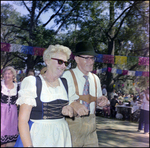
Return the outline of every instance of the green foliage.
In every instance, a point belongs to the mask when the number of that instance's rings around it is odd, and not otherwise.
[[[29,12],[29,14],[22,17],[16,15],[15,19],[11,18],[12,24],[17,24],[20,28],[15,27],[13,26],[9,26],[16,30],[14,30],[16,40],[7,43],[15,43],[32,46],[46,48],[51,44],[61,44],[69,47],[73,51],[74,51],[76,43],[83,40],[87,40],[91,41],[93,45],[96,52],[102,54],[111,54],[123,56],[127,56],[134,57],[129,60],[127,65],[115,65],[100,63],[95,63],[94,69],[110,66],[114,68],[132,70],[139,70],[144,71],[145,69],[148,71],[150,70],[144,67],[137,64],[137,60],[134,56],[140,56],[149,57],[149,1],[25,1],[23,2],[15,2],[25,6],[24,3],[25,3]],[[126,76],[115,74],[110,75],[104,73],[98,75],[101,79],[102,84],[105,82],[107,82],[108,87],[112,87],[113,84],[118,83],[122,83],[127,85],[127,80],[130,80],[131,85],[135,81],[136,77],[134,76]],[[27,67],[32,66],[40,69],[42,65],[42,57],[31,56],[27,55],[24,63]],[[3,9],[1,16],[2,18],[2,22],[6,21],[5,22],[9,23],[9,17],[13,9],[7,6],[8,8]],[[49,14],[49,20],[45,23],[41,22],[40,18],[41,14],[47,13],[50,9],[54,14]],[[57,30],[47,29],[46,27],[53,19],[56,28],[57,26]],[[140,83],[139,87],[147,86],[146,77],[140,77]],[[74,60],[70,60],[72,64],[72,67],[75,67],[76,65]],[[2,25],[3,30],[9,29],[7,25],[6,26]],[[8,33],[9,38],[13,36]],[[59,31],[67,31],[64,33]],[[29,63],[34,63],[32,65]]]

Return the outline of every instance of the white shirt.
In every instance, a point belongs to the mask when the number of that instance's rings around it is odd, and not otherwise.
[[[106,88],[103,88],[102,90],[102,94],[104,94],[104,96],[107,96],[107,92]]]
[[[149,111],[149,102],[146,98],[146,96],[144,92],[143,97],[144,97],[142,101],[141,108],[141,109]],[[149,98],[149,93],[148,96]]]
[[[69,99],[70,103],[71,103],[76,100],[80,98],[79,97],[75,92],[76,92],[75,88],[74,83],[71,72],[68,70],[69,71],[65,71],[63,75],[61,76],[67,79],[68,85],[68,89]],[[83,95],[83,90],[85,82],[85,78],[83,77],[84,75],[78,68],[77,66],[76,68],[72,69],[75,75],[77,82],[79,91],[79,95]],[[93,75],[90,71],[88,75],[89,85],[89,94],[95,97],[95,84]],[[102,95],[101,85],[100,80],[97,75],[94,74],[96,80],[97,86],[97,98],[101,97]],[[90,114],[94,114],[95,108],[95,102],[91,102],[90,105]],[[81,99],[80,102],[81,103],[82,103]]]
[[[137,100],[135,103],[132,99],[131,104],[133,106],[137,106],[138,104]]]

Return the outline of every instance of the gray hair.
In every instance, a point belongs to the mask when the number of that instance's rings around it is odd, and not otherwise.
[[[70,57],[71,51],[68,47],[61,45],[57,44],[55,45],[49,45],[49,47],[44,51],[43,58],[44,61],[49,60],[50,60],[55,53],[59,52],[63,52],[67,57],[68,60]]]
[[[9,67],[5,67],[2,72],[2,77],[4,77],[4,73],[8,70],[12,70],[11,71],[13,74],[15,80],[16,76],[16,70],[11,66],[7,66]]]

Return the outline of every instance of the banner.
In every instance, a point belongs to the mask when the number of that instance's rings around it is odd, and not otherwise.
[[[124,70],[113,68],[108,67],[108,68],[97,69],[96,72],[96,74],[107,72],[107,71],[113,73],[125,75],[134,76],[140,76],[149,77],[149,71],[136,71]]]
[[[149,65],[149,57],[141,57],[127,56],[109,55],[103,54],[99,54],[96,56],[96,60],[95,62],[105,63],[116,64],[126,65],[127,63],[131,63],[130,62],[135,64],[138,63],[138,65]],[[47,49],[44,48],[36,47],[27,46],[23,45],[12,44],[6,43],[2,43],[1,41],[1,51],[8,52],[17,52],[27,54],[39,56],[43,56],[43,52]],[[72,53],[70,57],[72,59],[74,59],[74,55]],[[119,73],[121,72],[119,71],[118,71]],[[125,71],[124,73],[126,73]]]

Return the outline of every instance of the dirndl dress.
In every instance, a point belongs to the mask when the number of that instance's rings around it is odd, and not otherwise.
[[[16,103],[17,97],[17,85],[18,84],[14,83],[14,88],[12,89],[8,89],[5,85],[3,80],[1,83],[1,145],[4,144],[16,141],[18,136],[18,122],[17,107],[15,103]]]
[[[67,93],[63,84],[61,80],[59,79],[60,84],[61,85],[54,88],[50,87],[47,86],[45,81],[41,75],[39,75],[42,81],[42,86],[41,93],[39,98],[37,97],[36,88],[36,80],[34,76],[29,76],[25,78],[22,82],[20,91],[17,93],[19,93],[19,97],[16,103],[19,105],[25,103],[33,106],[31,113],[30,119],[28,123],[29,124],[30,134],[33,146],[36,147],[71,147],[72,145],[71,141],[71,137],[68,124],[67,122],[61,113],[63,106],[67,105],[68,104],[68,100]],[[20,135],[19,135],[14,147],[23,147],[22,141],[21,140]],[[39,109],[40,110],[37,115],[36,111],[38,107]],[[62,99],[57,99],[60,98]]]

